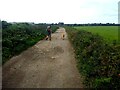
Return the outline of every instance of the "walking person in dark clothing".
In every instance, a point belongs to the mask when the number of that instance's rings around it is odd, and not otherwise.
[[[46,41],[48,38],[51,42],[51,32],[52,34],[51,26],[47,26],[47,36]]]

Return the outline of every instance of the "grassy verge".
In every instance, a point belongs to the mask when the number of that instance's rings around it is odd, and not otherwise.
[[[68,37],[72,44],[75,50],[75,52],[78,66],[77,64],[77,66],[81,74],[85,77],[84,80],[84,84],[89,88],[120,88],[120,45],[113,45],[105,43],[105,42],[102,36],[92,34],[91,32],[87,32],[83,30],[77,30],[74,28],[66,27],[66,30],[68,34]]]

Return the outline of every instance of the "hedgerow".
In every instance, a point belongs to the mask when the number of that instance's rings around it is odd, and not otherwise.
[[[13,56],[18,54],[22,52],[22,51],[27,49],[29,47],[33,45],[39,41],[39,40],[43,39],[46,35],[47,34],[46,30],[47,24],[38,24],[22,23],[17,23],[13,24],[5,22],[3,22],[2,27],[3,27],[2,30],[2,64],[3,64]],[[54,25],[52,27],[52,31],[55,32],[58,27]]]
[[[101,36],[92,34],[92,33],[85,31],[79,30],[79,31],[73,28],[70,28],[66,27],[66,30],[68,34],[68,37],[72,44],[75,50],[76,57],[77,61],[77,66],[80,72],[84,77],[84,85],[85,83],[86,87],[93,88],[120,88],[120,45],[112,45],[105,43],[105,42]]]

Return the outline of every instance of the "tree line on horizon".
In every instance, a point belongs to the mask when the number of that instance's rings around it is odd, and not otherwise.
[[[40,25],[53,25],[66,26],[120,26],[120,24],[112,23],[89,23],[81,24],[83,23],[79,24],[75,24],[77,23],[71,24],[67,24],[63,22],[58,22],[60,23],[38,23]],[[6,21],[1,21],[2,25],[2,29],[3,28],[9,25],[14,24],[20,23],[33,24],[33,25],[37,23],[32,22],[13,22],[9,23]]]
[[[110,23],[89,23],[87,24],[66,24],[64,25],[71,26],[120,26],[120,24]]]

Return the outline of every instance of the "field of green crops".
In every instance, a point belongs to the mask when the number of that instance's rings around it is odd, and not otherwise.
[[[118,43],[118,26],[77,26],[79,27],[74,27],[79,30],[83,30],[91,32],[94,34],[98,34],[104,38],[106,42],[111,43],[115,42],[116,40]]]

